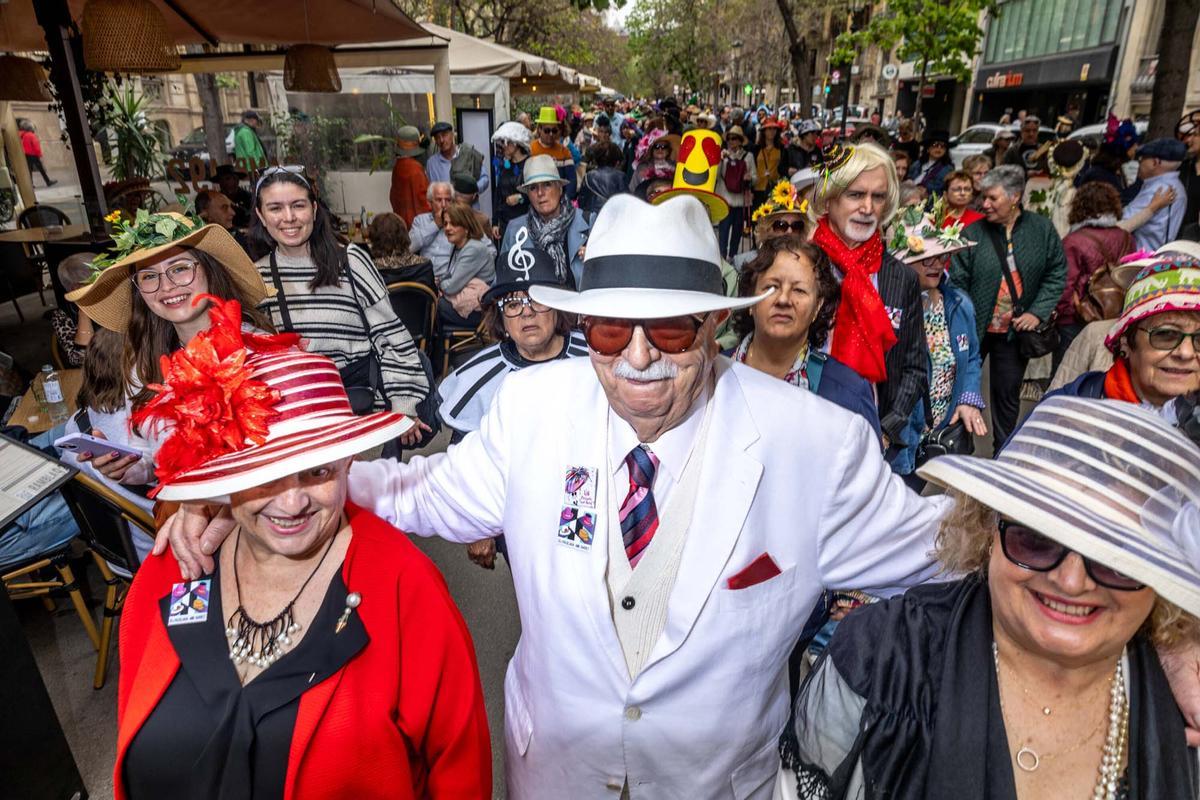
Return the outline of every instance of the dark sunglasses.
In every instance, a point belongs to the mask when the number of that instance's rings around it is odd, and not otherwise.
[[[641,327],[651,345],[662,353],[679,354],[691,349],[696,340],[697,334],[704,321],[705,316],[682,316],[660,319],[642,320],[595,317],[587,317],[584,321],[584,334],[589,347],[595,352],[604,356],[613,356],[622,352],[630,343],[635,327]]]
[[[783,233],[790,231],[794,233],[801,234],[805,232],[805,222],[801,220],[788,221],[783,219],[777,219],[771,222],[771,229],[776,232]]]
[[[554,127],[544,126],[540,128],[540,132],[544,134],[558,134],[559,130],[557,126]]]
[[[998,523],[1003,554],[1013,563],[1025,569],[1040,572],[1048,572],[1058,567],[1072,550],[1021,524],[1001,519]],[[1135,591],[1145,588],[1144,584],[1124,574],[1085,557],[1083,561],[1086,572],[1096,584],[1110,589],[1122,591]]]
[[[1185,338],[1190,338],[1193,350],[1200,353],[1200,331],[1189,333],[1173,328],[1140,328],[1147,336],[1150,346],[1156,350],[1168,352],[1172,351],[1179,347]]]

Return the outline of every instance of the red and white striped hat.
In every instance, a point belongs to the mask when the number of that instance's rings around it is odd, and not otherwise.
[[[244,448],[228,452],[171,477],[160,486],[157,497],[164,500],[213,500],[226,503],[229,494],[259,486],[304,470],[346,458],[392,440],[416,424],[401,413],[383,412],[355,417],[335,363],[329,357],[293,349],[248,355],[245,363],[251,370],[251,377],[279,393],[279,400],[272,405],[277,415],[268,424],[268,432],[262,444],[248,441]]]

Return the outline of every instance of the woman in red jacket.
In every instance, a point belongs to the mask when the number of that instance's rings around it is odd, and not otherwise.
[[[113,781],[116,798],[487,798],[492,790],[488,728],[471,637],[436,568],[397,529],[346,501],[349,464],[354,455],[396,437],[414,423],[397,413],[354,416],[332,360],[295,348],[295,337],[243,334],[237,302],[213,301],[211,328],[172,356],[162,390],[135,422],[173,428],[159,455],[160,500],[212,500],[234,527],[209,576],[185,576],[172,556],[159,554],[144,561],[128,594],[121,625],[117,755]]]

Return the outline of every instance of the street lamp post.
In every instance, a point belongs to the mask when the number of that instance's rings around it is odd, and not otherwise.
[[[741,39],[736,39],[730,44],[733,51],[732,64],[732,70],[731,105],[740,105],[739,100],[739,95],[741,90],[740,77],[738,73],[738,60],[743,43]]]
[[[849,61],[844,66],[845,92],[843,102],[843,112],[841,122],[840,139],[845,140],[850,96],[851,80],[855,55],[852,54]],[[847,33],[854,34],[854,21],[855,15],[862,6],[862,0],[851,0],[847,18]]]

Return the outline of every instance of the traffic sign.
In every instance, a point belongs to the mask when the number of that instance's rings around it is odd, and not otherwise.
[[[838,70],[833,70],[831,74],[831,79],[833,83],[839,83],[841,76],[841,72]]]
[[[887,80],[892,80],[898,77],[899,70],[897,66],[889,63],[884,65],[881,72],[883,78]]]

